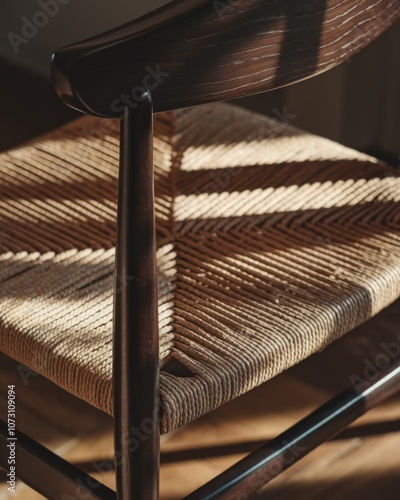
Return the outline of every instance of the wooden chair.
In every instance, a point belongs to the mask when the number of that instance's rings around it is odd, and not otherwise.
[[[52,62],[53,82],[64,103],[90,115],[1,156],[1,325],[0,350],[115,418],[116,494],[19,432],[17,441],[18,477],[50,499],[157,499],[158,495],[159,433],[171,431],[255,387],[327,345],[400,297],[400,180],[395,171],[368,156],[291,127],[285,120],[276,121],[218,101],[274,89],[320,73],[347,59],[384,31],[400,14],[399,0],[308,0],[302,3],[285,0],[176,0],[149,15],[107,33],[56,52]],[[244,499],[283,470],[398,388],[400,369],[396,360],[379,370],[380,377],[357,384],[193,494],[190,499]],[[1,466],[8,468],[5,443],[14,441],[5,422],[1,426]],[[115,119],[121,121],[120,144]],[[287,459],[294,445],[299,452]]]

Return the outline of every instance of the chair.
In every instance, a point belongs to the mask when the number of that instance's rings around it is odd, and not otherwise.
[[[307,2],[244,0],[239,2],[176,1],[145,17],[107,33],[56,52],[52,62],[53,83],[64,103],[90,115],[0,156],[2,190],[1,351],[115,418],[116,494],[19,432],[17,445],[19,477],[49,498],[156,499],[158,495],[159,434],[175,429],[268,380],[358,326],[400,296],[400,179],[395,170],[368,156],[295,129],[286,122],[263,117],[219,101],[268,90],[304,79],[341,63],[386,29],[400,14],[398,0]],[[397,389],[400,369],[396,360],[380,369],[379,379],[361,381],[188,498],[245,498],[273,477],[272,467],[285,468]],[[4,422],[0,434],[3,445],[11,437]],[[296,457],[286,458],[295,443],[300,451]],[[7,470],[6,456],[2,450],[0,462]],[[120,139],[116,120],[121,120]]]

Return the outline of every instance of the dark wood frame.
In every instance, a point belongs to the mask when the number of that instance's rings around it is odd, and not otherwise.
[[[109,32],[63,49],[53,54],[52,73],[56,90],[65,103],[83,112],[100,116],[123,118],[125,106],[136,107],[145,88],[152,93],[154,113],[210,102],[235,98],[266,91],[294,83],[329,69],[348,59],[385,31],[399,15],[399,0],[304,0],[300,2],[289,0],[175,0],[161,9]]]
[[[159,424],[160,419],[157,296],[152,148],[152,116],[155,112],[242,96],[290,84],[330,68],[349,57],[386,29],[400,14],[399,1],[308,0],[301,2],[286,0],[176,0],[162,9],[115,30],[56,52],[52,64],[53,78],[57,91],[66,104],[86,113],[121,119],[121,148],[116,253],[116,275],[114,321],[114,405],[117,493],[112,491],[22,434],[18,432],[18,469],[20,478],[49,499],[76,498],[78,488],[90,499],[154,500],[158,499],[159,445]],[[399,389],[400,364],[396,363],[360,392],[350,389],[330,401],[288,430],[186,498],[192,499],[245,498],[277,475],[270,475],[271,468],[283,470],[357,418],[371,407]],[[154,422],[152,431],[133,453],[129,452],[128,437],[132,426],[140,427],[144,421]],[[287,461],[286,454],[293,445],[301,445],[301,452]],[[6,426],[0,423],[0,440],[4,448],[8,438]],[[0,465],[6,466],[5,451],[0,453]]]

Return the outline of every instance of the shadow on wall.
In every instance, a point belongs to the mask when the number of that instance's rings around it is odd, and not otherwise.
[[[316,77],[292,86],[264,94],[234,101],[239,105],[265,114],[274,115],[274,109],[291,116],[291,124],[316,134],[324,136],[353,148],[381,157],[395,166],[400,168],[400,66],[397,61],[400,48],[400,20],[395,25],[350,61]]]
[[[109,0],[86,0],[82,2],[75,0],[20,0],[16,2],[7,2],[7,7],[1,6],[0,25],[0,56],[16,64],[48,78],[50,77],[49,66],[51,55],[56,49],[100,33],[134,19],[167,3],[167,0],[137,0],[130,2],[123,0],[114,0],[111,8]]]

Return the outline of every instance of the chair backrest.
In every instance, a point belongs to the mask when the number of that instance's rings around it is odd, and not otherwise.
[[[151,91],[155,112],[248,95],[287,85],[329,69],[350,57],[387,29],[400,15],[400,0],[240,0],[176,0],[149,15],[104,34],[60,50],[53,55],[52,72],[57,92],[68,105],[85,112],[108,117],[119,117],[127,105],[134,108],[140,100],[145,88]]]

